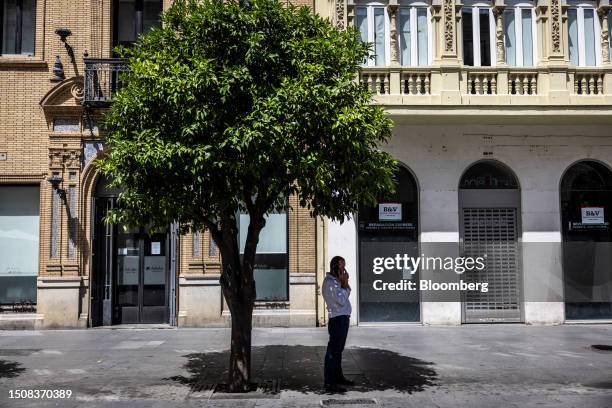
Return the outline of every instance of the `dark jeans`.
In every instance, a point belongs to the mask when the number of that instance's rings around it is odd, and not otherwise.
[[[340,379],[344,378],[341,365],[342,353],[344,349],[349,327],[350,317],[346,315],[331,318],[328,323],[328,331],[330,336],[325,357],[325,362],[324,375],[325,385],[335,385]]]

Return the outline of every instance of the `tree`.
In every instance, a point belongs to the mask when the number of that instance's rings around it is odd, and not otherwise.
[[[215,0],[179,0],[162,16],[163,26],[142,36],[133,47],[120,51],[129,61],[130,69],[112,107],[106,116],[108,156],[99,162],[100,170],[122,188],[117,209],[109,215],[108,221],[163,227],[178,219],[182,229],[208,229],[220,251],[222,261],[221,288],[231,314],[231,348],[229,386],[231,392],[246,391],[250,385],[250,360],[253,305],[256,295],[253,274],[257,243],[268,212],[286,209],[288,196],[296,195],[313,216],[326,216],[338,221],[355,212],[361,203],[370,204],[393,189],[394,159],[378,149],[391,135],[391,122],[380,107],[371,106],[371,93],[355,81],[359,67],[369,53],[369,45],[361,43],[354,28],[342,32],[307,8],[286,7],[276,0],[253,0],[246,2]],[[250,218],[243,255],[239,254],[239,213],[248,213]]]

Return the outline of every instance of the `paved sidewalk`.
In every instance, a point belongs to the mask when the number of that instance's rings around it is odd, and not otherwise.
[[[344,364],[346,375],[358,383],[346,395],[332,396],[321,393],[322,365],[327,337],[326,328],[298,329],[271,328],[254,330],[253,373],[262,386],[258,392],[240,397],[214,392],[214,384],[225,381],[228,358],[229,331],[225,329],[119,329],[98,329],[67,331],[0,331],[0,407],[316,407],[495,407],[612,407],[612,352],[596,351],[590,347],[595,344],[612,344],[612,325],[570,325],[547,327],[516,325],[474,325],[455,327],[351,327]],[[24,400],[9,399],[11,390],[72,390],[71,399]]]

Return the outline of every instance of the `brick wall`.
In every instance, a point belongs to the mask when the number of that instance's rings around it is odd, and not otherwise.
[[[28,183],[41,185],[40,254],[40,275],[66,276],[73,275],[87,275],[90,268],[91,194],[95,186],[95,176],[84,171],[80,158],[82,141],[102,137],[96,134],[92,136],[86,126],[85,116],[77,96],[79,81],[74,78],[84,75],[83,55],[86,51],[90,57],[110,57],[112,36],[111,23],[112,0],[38,0],[35,55],[30,57],[20,56],[0,56],[0,153],[7,153],[7,161],[0,161],[0,184]],[[313,272],[315,268],[315,224],[305,209],[297,209],[289,213],[289,255],[291,272]],[[70,254],[68,215],[62,204],[58,207],[56,236],[57,254],[51,257],[52,220],[52,187],[44,178],[56,174],[63,178],[63,188],[75,187],[75,214],[78,218],[76,254]],[[210,252],[210,237],[206,232],[200,235],[199,251],[194,254],[191,233],[181,238],[180,273],[219,273],[219,254]],[[54,31],[61,27],[69,28],[73,34],[67,38],[74,51],[75,63],[70,63],[64,45]],[[79,126],[75,131],[53,132],[53,121],[58,118],[72,120]],[[62,82],[52,81],[55,56],[60,56],[66,80]],[[312,5],[312,2],[300,1],[294,4]],[[90,112],[95,118],[100,112]],[[164,0],[166,8],[171,2]]]

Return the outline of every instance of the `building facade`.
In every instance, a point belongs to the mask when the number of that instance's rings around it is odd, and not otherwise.
[[[258,298],[254,318],[255,326],[312,326],[325,323],[326,316],[319,288],[331,256],[344,255],[352,284],[353,324],[517,322],[543,324],[612,319],[612,252],[609,247],[612,194],[612,76],[609,6],[607,1],[564,2],[559,0],[536,2],[387,1],[319,0],[306,4],[341,28],[356,26],[363,40],[373,44],[373,55],[363,63],[359,78],[394,120],[393,138],[383,148],[400,162],[397,192],[370,209],[365,207],[343,224],[312,218],[291,197],[287,214],[271,214],[262,236],[256,274]],[[86,327],[125,324],[167,324],[181,327],[226,326],[229,321],[219,285],[219,253],[206,231],[179,236],[174,225],[164,234],[149,234],[145,228],[130,229],[103,224],[102,219],[119,194],[96,172],[93,161],[104,154],[104,132],[100,120],[121,85],[120,72],[128,67],[113,55],[113,46],[133,42],[138,34],[159,23],[159,13],[170,5],[168,0],[6,0],[2,7],[0,78],[0,328]],[[422,291],[376,299],[370,292],[373,257],[396,253],[462,255],[486,253],[490,262],[478,278],[492,283],[490,292],[440,299]],[[425,278],[431,273],[423,269],[413,276]],[[392,214],[380,215],[387,206]]]
[[[363,41],[372,42],[372,53],[361,70],[360,81],[374,92],[375,103],[383,105],[395,123],[392,140],[383,148],[402,164],[396,195],[381,199],[378,208],[365,208],[347,222],[328,224],[328,255],[346,254],[352,275],[353,303],[358,305],[354,323],[417,322],[428,324],[453,324],[491,322],[515,322],[531,324],[554,324],[576,321],[605,321],[612,318],[612,254],[610,246],[610,186],[612,162],[610,33],[612,18],[608,1],[456,1],[349,0],[316,3],[316,11],[331,18],[340,27],[356,26]],[[442,297],[426,290],[387,300],[371,294],[373,256],[386,257],[399,253],[440,256],[487,255],[486,269],[471,279],[489,282],[489,292]],[[422,269],[414,278],[435,279],[435,272]],[[396,207],[395,219],[382,212],[391,205]]]

